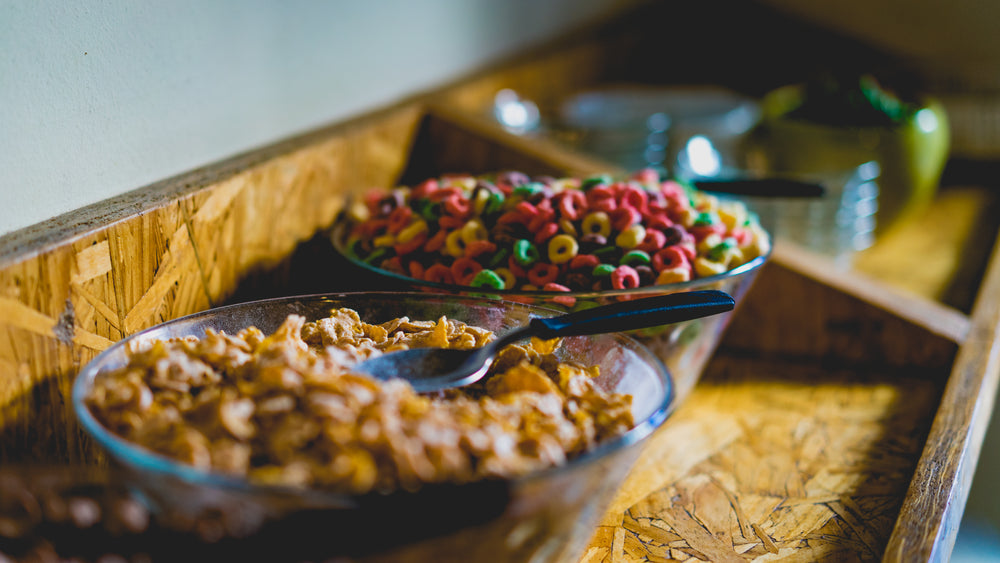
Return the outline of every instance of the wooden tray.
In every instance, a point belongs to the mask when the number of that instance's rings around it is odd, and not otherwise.
[[[647,448],[585,552],[584,561],[700,559],[723,560],[942,559],[949,554],[991,407],[996,381],[998,266],[994,257],[971,316],[924,299],[905,296],[852,274],[835,273],[823,259],[781,242],[739,311],[700,385]],[[69,217],[41,226],[45,237],[23,241],[17,236],[4,238],[0,275],[0,366],[4,460],[97,463],[101,458],[75,426],[68,401],[70,381],[79,367],[110,343],[128,333],[250,293],[337,291],[337,276],[324,274],[314,260],[325,241],[310,238],[332,220],[346,192],[446,171],[515,168],[536,173],[588,173],[601,165],[425,106],[400,107],[158,186],[161,195],[137,215],[126,197],[99,208],[114,218],[101,225]],[[313,269],[307,282],[297,276]]]
[[[946,560],[950,554],[998,385],[1000,262],[995,251],[984,253],[978,292],[967,313],[895,289],[854,272],[835,272],[828,261],[781,241],[741,307],[699,386],[650,443],[584,552],[583,561]],[[545,139],[520,138],[502,131],[478,113],[486,96],[500,87],[526,87],[549,97],[607,76],[616,58],[597,45],[608,37],[599,36],[474,78],[435,93],[153,185],[0,238],[0,458],[5,462],[53,462],[67,466],[100,465],[104,459],[75,424],[69,401],[70,382],[80,367],[117,339],[157,323],[237,299],[339,289],[336,273],[323,266],[329,249],[322,235],[348,195],[375,186],[389,186],[446,171],[477,172],[506,168],[534,173],[587,174],[609,168]]]

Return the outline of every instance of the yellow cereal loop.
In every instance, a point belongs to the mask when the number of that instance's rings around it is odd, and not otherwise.
[[[656,279],[656,284],[660,285],[683,282],[689,281],[691,278],[691,271],[689,267],[685,266],[680,266],[678,267],[661,270]]]
[[[377,237],[373,240],[373,244],[376,248],[381,247],[391,247],[396,243],[396,239],[394,235],[390,234],[385,234]]]
[[[560,219],[559,224],[560,230],[564,233],[569,235],[575,238],[579,235],[573,221],[566,219]]]
[[[462,229],[456,229],[448,234],[445,239],[445,243],[444,250],[445,254],[455,257],[460,257],[464,255],[465,248],[465,244],[462,238]]]
[[[634,224],[621,232],[615,239],[615,244],[619,247],[625,249],[629,249],[633,248],[642,242],[647,234],[645,228],[640,224]]]
[[[502,267],[494,269],[494,271],[504,282],[504,289],[513,289],[516,285],[517,281],[516,277],[511,270],[507,268]]]
[[[366,222],[370,217],[370,212],[367,206],[361,201],[355,201],[348,207],[348,215],[351,220],[358,222]]]
[[[418,219],[400,231],[397,236],[397,241],[402,244],[405,244],[412,241],[419,235],[429,230],[427,222],[422,219]]]
[[[732,202],[728,202],[720,207],[717,212],[720,219],[728,231],[732,230],[743,225],[747,218],[745,207],[741,204],[738,205]]]
[[[697,192],[695,199],[695,209],[700,212],[715,210],[719,207],[719,201],[716,196],[702,192]]]
[[[684,208],[678,210],[678,220],[677,222],[686,228],[689,228],[693,226],[695,221],[698,217],[700,212],[693,208]]]
[[[582,221],[581,228],[583,235],[592,234],[597,234],[604,237],[610,236],[611,230],[610,218],[607,213],[600,211],[596,211],[587,214]]]
[[[454,178],[451,181],[451,185],[455,186],[467,191],[470,191],[474,189],[476,184],[476,179],[471,176],[462,176],[464,177]]]
[[[751,241],[747,245],[742,248],[745,256],[748,261],[759,256],[765,255],[770,252],[771,246],[770,240],[766,232],[758,225],[751,225],[750,229],[753,234]]]
[[[461,240],[467,245],[480,240],[485,240],[489,238],[489,233],[480,219],[472,219],[459,229]]]
[[[727,269],[725,265],[719,262],[714,262],[704,257],[697,257],[694,262],[694,268],[697,274],[701,277],[711,276],[723,273]]]
[[[474,193],[473,208],[475,215],[479,216],[482,215],[490,199],[491,194],[487,189],[482,189]]]
[[[723,239],[718,233],[711,233],[704,237],[701,241],[697,243],[696,248],[699,254],[704,254],[721,243]]]
[[[745,256],[744,252],[741,248],[734,246],[729,251],[729,258],[727,262],[727,268],[734,268],[748,261]]]
[[[559,234],[550,239],[548,246],[548,251],[549,261],[554,264],[561,264],[567,262],[577,255],[579,248],[577,240],[571,236],[564,234]]]

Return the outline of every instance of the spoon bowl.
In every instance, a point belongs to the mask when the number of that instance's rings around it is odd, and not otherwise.
[[[485,375],[499,351],[505,346],[530,337],[547,339],[618,332],[671,324],[726,312],[734,308],[735,302],[731,296],[719,290],[698,291],[668,294],[636,300],[623,301],[549,318],[532,318],[527,325],[512,331],[479,348],[470,349],[414,348],[382,355],[357,364],[353,369],[383,380],[399,378],[408,380],[417,392],[431,392],[473,384]]]

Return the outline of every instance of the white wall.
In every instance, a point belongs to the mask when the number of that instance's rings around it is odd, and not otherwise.
[[[341,1],[221,0],[99,0],[79,3],[56,0],[0,0],[0,235],[80,207],[277,140],[387,104],[461,76],[485,63],[514,53],[614,9],[622,0],[345,0]]]

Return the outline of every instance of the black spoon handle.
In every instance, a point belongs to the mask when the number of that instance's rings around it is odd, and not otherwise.
[[[823,185],[815,183],[785,178],[731,178],[729,179],[703,179],[691,181],[697,188],[704,191],[746,196],[776,198],[818,198],[824,196],[826,191]]]
[[[556,317],[531,319],[528,329],[533,335],[546,339],[558,337],[599,334],[631,330],[680,322],[717,314],[732,310],[735,305],[733,298],[724,292],[715,289],[671,294],[614,303]]]

